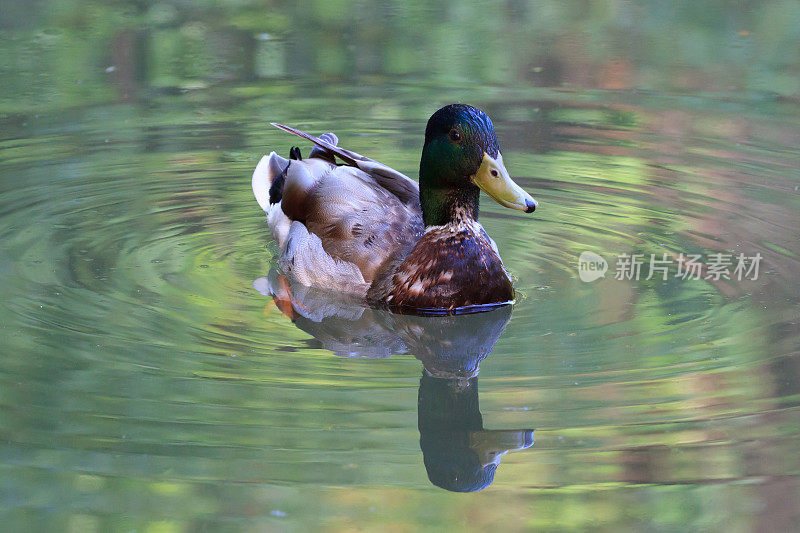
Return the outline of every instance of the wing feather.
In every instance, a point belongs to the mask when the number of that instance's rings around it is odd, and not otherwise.
[[[316,146],[307,159],[286,160],[273,153],[261,160],[253,178],[253,187],[256,197],[268,213],[269,225],[280,247],[279,266],[301,284],[363,295],[387,263],[393,264],[406,255],[421,236],[424,230],[421,213],[418,184],[403,174],[383,164],[338,146],[336,136],[327,132],[319,138],[286,125],[274,124],[277,128],[312,142]],[[279,186],[281,190],[273,194],[271,190]],[[344,163],[337,166],[335,157]]]
[[[342,148],[323,139],[312,135],[298,129],[278,123],[269,123],[277,128],[310,141],[331,155],[337,157],[348,165],[358,168],[370,175],[381,186],[399,198],[402,203],[409,205],[419,205],[419,187],[417,182],[400,172],[395,170],[388,166],[352,151]]]

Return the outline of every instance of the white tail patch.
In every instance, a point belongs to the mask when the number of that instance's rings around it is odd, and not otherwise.
[[[283,250],[291,222],[281,209],[281,201],[270,205],[270,188],[274,180],[281,174],[288,164],[288,160],[278,156],[274,151],[262,157],[254,171],[252,178],[252,188],[256,199],[261,208],[266,212],[270,229],[279,246]]]
[[[273,181],[281,174],[288,164],[288,160],[279,156],[273,151],[267,156],[262,157],[254,171],[251,182],[254,195],[258,203],[265,212],[269,212],[270,208],[270,202],[269,191]]]
[[[269,156],[263,156],[254,171],[252,177],[252,186],[253,192],[258,203],[266,213],[269,209],[269,189],[274,178],[269,171],[269,159],[276,152],[272,152]]]

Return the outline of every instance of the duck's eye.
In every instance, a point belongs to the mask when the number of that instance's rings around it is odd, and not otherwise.
[[[498,178],[498,174],[497,170],[493,169],[490,172],[491,175],[496,178],[497,176]]]
[[[456,129],[454,128],[450,130],[449,135],[449,136],[451,140],[456,142],[460,141],[461,137],[461,136],[460,132]]]

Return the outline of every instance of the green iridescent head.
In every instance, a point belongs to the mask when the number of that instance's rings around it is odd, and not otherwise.
[[[453,221],[458,212],[468,214],[474,218],[478,218],[479,191],[483,190],[502,205],[530,213],[538,206],[534,199],[511,180],[503,163],[498,142],[491,119],[481,110],[465,104],[451,104],[440,109],[432,115],[427,124],[420,168],[420,197],[425,225],[442,225]]]

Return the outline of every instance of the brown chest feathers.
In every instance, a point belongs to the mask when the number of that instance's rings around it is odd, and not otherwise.
[[[388,294],[384,298],[385,303],[392,307],[452,309],[469,306],[513,301],[514,294],[510,277],[482,227],[474,222],[430,227],[393,274]]]

